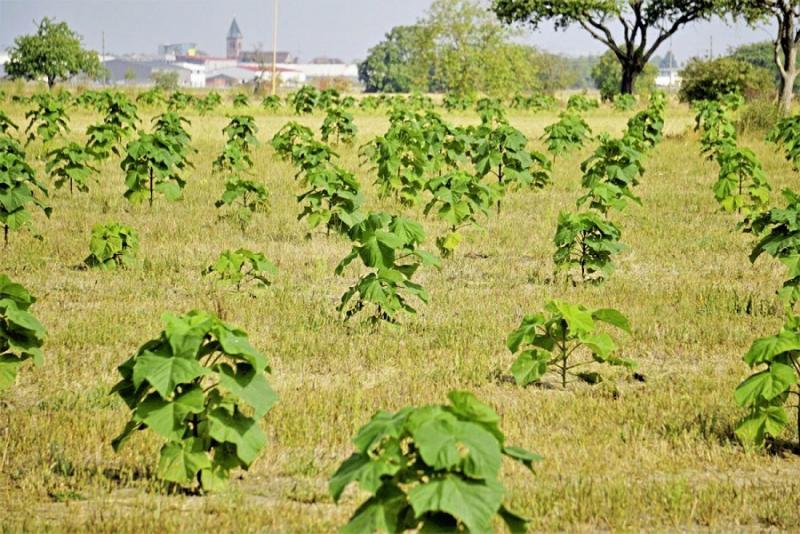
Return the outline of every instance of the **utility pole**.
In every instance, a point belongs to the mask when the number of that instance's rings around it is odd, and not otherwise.
[[[273,0],[274,9],[273,10],[273,26],[272,55],[273,53],[272,62],[272,95],[276,95],[277,91],[277,41],[278,19],[278,6],[279,0]]]
[[[103,73],[102,84],[105,87],[107,79],[107,74],[105,70],[105,34],[103,30],[101,33],[101,65],[103,69],[102,72]]]

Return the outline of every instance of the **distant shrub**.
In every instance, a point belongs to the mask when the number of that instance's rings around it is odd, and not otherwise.
[[[765,96],[774,90],[774,85],[770,72],[765,69],[757,67],[743,61],[730,58],[721,58],[709,61],[695,58],[689,61],[685,68],[680,72],[683,80],[679,93],[679,97],[682,102],[693,102],[701,100],[717,100],[727,94],[737,93],[749,100]]]

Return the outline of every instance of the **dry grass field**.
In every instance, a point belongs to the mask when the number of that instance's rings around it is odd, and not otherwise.
[[[260,130],[254,173],[271,191],[271,211],[256,216],[244,234],[213,206],[223,191],[221,180],[211,175],[211,162],[222,147],[227,106],[204,117],[187,110],[196,153],[182,202],[132,206],[123,198],[124,178],[116,158],[106,164],[87,195],[51,189],[52,218],[35,217],[43,241],[18,232],[0,253],[0,271],[29,288],[39,299],[32,309],[48,330],[43,367],[23,366],[16,386],[0,394],[0,526],[3,531],[218,531],[331,532],[342,526],[364,497],[353,486],[337,506],[327,492],[327,480],[352,450],[351,436],[378,410],[445,401],[449,390],[468,389],[498,410],[508,441],[542,455],[534,475],[508,464],[503,474],[512,507],[530,518],[533,531],[689,531],[800,530],[800,453],[788,445],[769,452],[744,450],[732,432],[743,413],[734,403],[733,390],[749,372],[741,358],[754,338],[777,332],[784,314],[776,295],[784,269],[770,258],[748,262],[753,238],[735,231],[735,218],[719,212],[711,190],[718,168],[702,159],[688,106],[669,104],[665,139],[649,155],[639,193],[643,201],[616,217],[627,249],[615,259],[617,270],[605,284],[572,286],[553,279],[553,236],[559,211],[573,209],[580,192],[580,164],[594,146],[557,162],[552,187],[510,194],[480,229],[469,229],[455,257],[444,261],[441,271],[421,269],[418,279],[431,293],[431,302],[396,326],[373,327],[357,318],[344,324],[334,310],[342,293],[358,276],[355,265],[337,277],[333,268],[350,251],[347,240],[322,234],[307,238],[296,197],[301,191],[290,164],[276,160],[268,140],[291,116],[250,108]],[[238,471],[225,493],[200,496],[168,494],[154,476],[160,439],[147,432],[139,433],[116,455],[109,443],[127,421],[128,409],[108,391],[117,379],[116,367],[161,330],[160,314],[206,308],[247,331],[254,346],[268,354],[273,371],[269,380],[281,398],[262,423],[269,437],[266,448],[249,472]],[[622,355],[638,360],[644,383],[612,369],[611,379],[599,386],[517,387],[506,378],[513,359],[504,341],[526,313],[533,313],[555,298],[596,307],[616,307],[631,319],[633,335],[622,335]],[[280,268],[273,286],[255,296],[215,288],[199,273],[224,250],[241,247],[263,252]],[[139,267],[103,273],[82,268],[93,224],[118,220],[139,230],[141,246]],[[376,196],[372,174],[358,163],[357,146],[384,132],[388,123],[383,113],[355,112],[359,135],[354,147],[339,147],[342,165],[358,174],[366,193],[368,209],[402,212],[425,223],[430,252],[443,224]],[[781,187],[800,188],[800,178],[759,134],[740,139],[760,155],[778,203]],[[510,122],[530,137],[532,148],[544,149],[538,138],[558,113],[511,113]],[[584,115],[595,132],[620,133],[630,115],[605,106]],[[93,112],[73,110],[69,139],[84,142],[86,127],[99,119]],[[22,124],[25,108],[6,100],[1,108]],[[444,115],[458,124],[478,122],[474,112]],[[296,120],[319,129],[321,114]],[[782,438],[795,444],[799,437],[790,429]],[[28,158],[37,158],[42,150],[34,144]],[[43,162],[35,161],[43,179]]]

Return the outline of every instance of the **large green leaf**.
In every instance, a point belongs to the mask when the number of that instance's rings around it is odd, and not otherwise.
[[[512,365],[511,372],[517,384],[521,386],[525,386],[538,381],[546,374],[549,360],[549,355],[533,350],[522,352]]]
[[[440,478],[436,478],[415,487],[409,491],[408,497],[417,517],[427,512],[443,512],[451,515],[456,518],[468,528],[470,532],[475,534],[492,532],[491,519],[501,506],[504,491],[501,485],[495,480],[487,481],[470,481],[448,473]]]
[[[200,470],[211,467],[211,462],[200,438],[190,438],[180,442],[170,442],[164,445],[161,450],[158,472],[159,477],[168,481],[184,484],[192,481]]]
[[[788,416],[783,406],[767,406],[756,409],[738,425],[735,432],[739,439],[746,443],[751,443],[759,446],[763,444],[766,435],[776,436],[781,432],[788,422]]]
[[[767,370],[752,375],[739,385],[735,392],[735,400],[741,406],[749,406],[755,404],[761,399],[769,401],[784,393],[798,381],[794,368],[789,364],[774,361]]]
[[[403,521],[409,506],[405,493],[398,487],[392,484],[386,484],[380,488],[376,495],[365,502],[356,510],[348,523],[340,530],[341,534],[360,534],[380,532],[391,533],[399,533],[406,530]]]
[[[254,409],[256,418],[260,418],[269,411],[278,399],[277,395],[269,385],[263,372],[259,372],[249,364],[239,363],[235,369],[225,364],[219,366],[219,375],[220,385],[225,388],[235,396],[249,405]]]
[[[193,386],[173,400],[163,400],[160,395],[155,393],[150,395],[139,404],[135,412],[135,419],[144,423],[169,441],[177,441],[181,439],[186,431],[187,427],[184,421],[187,415],[203,413],[205,399],[202,390],[199,386]]]
[[[795,332],[787,330],[782,330],[777,336],[773,336],[757,339],[744,357],[744,361],[751,366],[756,365],[760,363],[772,361],[775,357],[785,352],[800,350],[800,335]]]
[[[219,442],[235,444],[238,456],[244,464],[249,465],[253,462],[266,444],[266,438],[255,420],[238,412],[233,416],[223,408],[217,408],[208,414],[209,428],[209,435]]]
[[[137,388],[145,380],[156,389],[163,398],[170,396],[177,385],[190,383],[197,378],[210,372],[197,361],[197,360],[169,355],[159,354],[147,350],[137,358],[133,370],[133,378],[134,384]]]
[[[447,470],[460,469],[473,479],[487,479],[496,477],[501,463],[501,447],[497,437],[478,424],[460,421],[445,412],[438,416],[421,424],[413,430],[414,441],[425,463],[435,469]]]

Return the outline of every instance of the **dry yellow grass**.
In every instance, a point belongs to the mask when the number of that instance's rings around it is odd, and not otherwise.
[[[616,259],[617,271],[604,285],[571,287],[552,282],[552,239],[559,210],[572,209],[579,194],[579,163],[590,149],[557,163],[553,186],[543,191],[512,193],[481,230],[469,230],[455,258],[444,262],[442,271],[420,271],[420,281],[431,292],[432,302],[397,328],[372,329],[358,322],[340,323],[334,308],[341,294],[357,275],[354,269],[337,278],[332,270],[350,248],[343,239],[319,235],[306,240],[291,166],[275,160],[267,141],[290,117],[253,109],[260,131],[255,173],[271,190],[271,212],[257,216],[244,235],[212,206],[223,186],[210,172],[211,161],[222,147],[226,108],[204,117],[188,113],[197,153],[182,202],[132,206],[123,198],[123,176],[115,161],[104,166],[98,183],[86,194],[52,191],[53,218],[35,218],[44,241],[16,233],[0,255],[0,270],[29,287],[39,299],[33,310],[49,330],[44,367],[23,367],[16,387],[0,395],[0,525],[4,530],[195,531],[245,531],[328,532],[343,524],[363,497],[352,488],[338,507],[327,494],[327,479],[351,450],[350,438],[375,410],[442,401],[450,389],[468,389],[498,409],[509,441],[542,454],[535,476],[510,466],[504,474],[513,507],[531,518],[534,530],[797,530],[800,523],[800,455],[744,451],[731,432],[742,413],[734,404],[731,392],[748,371],[740,357],[755,337],[773,333],[782,324],[782,312],[774,293],[782,278],[782,268],[766,258],[751,266],[747,259],[752,239],[735,231],[735,219],[718,212],[711,190],[717,168],[701,159],[688,108],[672,105],[667,112],[667,137],[648,157],[646,174],[638,191],[644,203],[617,217],[628,249]],[[128,417],[124,404],[107,393],[117,377],[114,368],[161,329],[159,317],[163,311],[184,312],[194,308],[218,310],[226,320],[249,331],[253,344],[270,356],[279,403],[263,420],[270,442],[252,469],[235,479],[225,494],[197,497],[161,494],[153,475],[159,441],[143,432],[116,455],[109,444]],[[525,313],[536,311],[552,298],[622,310],[632,321],[633,335],[622,338],[624,355],[638,359],[646,384],[618,376],[606,386],[567,389],[519,388],[501,379],[512,362],[504,340]],[[223,249],[240,247],[264,252],[281,269],[273,287],[257,298],[213,289],[199,274]],[[140,232],[141,268],[108,273],[80,270],[93,224],[113,220],[131,225]],[[786,186],[797,188],[797,175],[758,137],[742,139],[761,156],[775,191]],[[371,209],[401,210],[399,206],[376,198],[370,173],[359,167],[356,148],[340,148],[342,165],[359,173]],[[620,133],[629,114],[603,109],[586,115],[595,132]],[[511,115],[510,121],[535,141],[556,113]],[[359,144],[384,131],[388,122],[382,115],[356,113]],[[97,116],[78,110],[72,116],[70,139],[79,140]],[[441,224],[425,219],[430,251]],[[25,109],[5,102],[2,107],[20,123]],[[447,117],[458,124],[477,121],[473,113]],[[300,120],[318,129],[321,116]],[[750,315],[743,311],[748,298],[755,304]],[[799,436],[788,430],[783,438],[797,442]],[[422,220],[420,208],[406,213]]]

